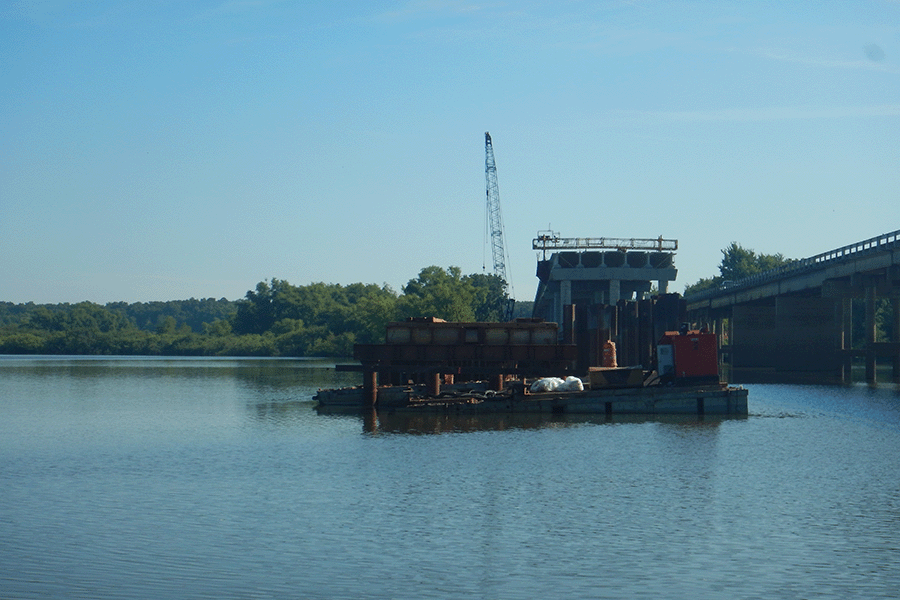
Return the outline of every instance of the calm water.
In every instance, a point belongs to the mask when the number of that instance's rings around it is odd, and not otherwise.
[[[484,419],[383,419],[316,415],[310,398],[318,387],[354,383],[357,376],[337,373],[328,363],[312,361],[205,359],[69,359],[0,357],[0,598],[488,598],[894,598],[900,589],[900,394],[895,387],[750,386],[750,418],[726,420]]]

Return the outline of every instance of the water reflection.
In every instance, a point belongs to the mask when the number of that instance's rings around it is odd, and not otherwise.
[[[782,384],[805,385],[868,385],[872,387],[886,387],[890,389],[900,389],[900,383],[895,380],[893,368],[882,363],[876,367],[876,382],[866,382],[865,365],[854,364],[851,370],[849,381],[842,380],[838,373],[817,372],[783,371],[771,368],[762,369],[756,368],[732,368],[727,364],[722,365],[722,376],[732,384]]]
[[[718,416],[714,418],[694,415],[607,415],[520,413],[497,413],[464,415],[455,413],[380,413],[376,411],[369,411],[359,415],[343,417],[361,419],[363,434],[407,434],[418,435],[517,430],[559,429],[593,425],[615,425],[657,423],[682,428],[697,428],[704,429],[715,428],[725,420],[745,420],[747,416]]]
[[[308,382],[323,385],[333,385],[336,366],[341,363],[332,359],[200,357],[86,356],[78,357],[54,356],[0,356],[0,370],[7,375],[53,375],[79,379],[116,376],[139,377],[153,377],[172,376],[198,378],[220,378],[237,379],[252,383],[260,383],[268,387],[280,387]]]

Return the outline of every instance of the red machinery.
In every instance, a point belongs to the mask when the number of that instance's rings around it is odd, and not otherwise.
[[[680,384],[719,383],[717,338],[715,334],[696,330],[684,330],[679,332],[668,331],[660,339],[657,345],[658,372],[661,380]]]

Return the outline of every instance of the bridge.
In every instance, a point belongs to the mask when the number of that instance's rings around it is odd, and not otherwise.
[[[893,367],[893,380],[900,383],[900,230],[799,260],[739,281],[726,282],[721,286],[685,296],[688,320],[708,326],[719,334],[722,351],[734,373],[745,371],[767,371],[849,381],[851,364],[855,357],[865,357],[867,382],[876,382],[876,364],[879,359],[888,359]],[[892,340],[877,340],[876,309],[881,298],[890,301],[889,320]],[[854,314],[864,314],[864,328],[854,331]],[[854,349],[854,335],[863,337]]]

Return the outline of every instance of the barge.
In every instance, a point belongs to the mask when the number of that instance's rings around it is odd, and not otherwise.
[[[748,390],[720,381],[717,336],[706,331],[684,325],[677,331],[664,331],[653,346],[648,365],[618,367],[614,342],[583,336],[591,345],[569,343],[573,336],[565,331],[561,343],[558,324],[523,318],[509,323],[467,323],[425,318],[387,324],[386,344],[356,345],[353,354],[360,364],[338,367],[363,373],[362,386],[319,390],[315,397],[318,412],[376,411],[380,413],[463,413],[468,414],[519,413],[627,415],[702,415],[747,416]]]
[[[560,391],[531,393],[522,386],[512,386],[500,392],[486,389],[481,381],[474,385],[462,386],[433,395],[428,394],[422,386],[387,386],[379,388],[375,411],[389,413],[463,413],[470,414],[515,413],[627,415],[703,415],[748,416],[748,393],[747,388],[716,384],[685,386],[650,385],[641,387],[586,389],[582,391]],[[372,406],[365,401],[366,391],[359,387],[330,390],[320,390],[314,398],[319,412],[356,412]]]

